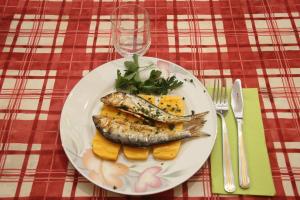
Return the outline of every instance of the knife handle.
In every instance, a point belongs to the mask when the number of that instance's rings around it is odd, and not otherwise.
[[[243,125],[243,120],[241,119],[237,119],[238,137],[238,150],[239,168],[239,183],[240,187],[245,189],[250,187],[250,180],[248,172],[247,157],[246,159],[245,147],[243,137],[243,133],[242,129]]]
[[[224,187],[225,191],[230,193],[235,191],[236,190],[236,186],[235,186],[233,170],[232,166],[232,162],[230,152],[230,147],[229,143],[228,134],[227,128],[224,116],[220,113],[216,113],[220,116],[222,125],[222,153],[223,169]]]

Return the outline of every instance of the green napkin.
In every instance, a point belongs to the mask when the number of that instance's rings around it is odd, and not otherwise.
[[[246,155],[248,160],[248,166],[250,181],[250,188],[246,189],[239,188],[238,175],[238,160],[237,137],[237,130],[234,116],[231,108],[226,115],[226,121],[229,134],[229,138],[231,151],[231,156],[233,163],[233,168],[235,179],[235,183],[237,187],[236,191],[233,193],[228,193],[224,190],[223,183],[222,153],[221,123],[218,119],[218,133],[215,145],[211,154],[211,166],[212,188],[212,193],[225,194],[238,194],[251,195],[274,196],[276,192],[273,181],[271,171],[267,149],[266,147],[264,131],[261,115],[258,93],[256,88],[249,89],[243,89],[244,105],[244,119],[243,136],[244,138]]]

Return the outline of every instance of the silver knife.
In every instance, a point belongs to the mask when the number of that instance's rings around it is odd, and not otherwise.
[[[236,120],[238,132],[238,157],[239,163],[238,161],[239,175],[239,184],[241,188],[249,188],[250,184],[250,177],[249,179],[247,160],[245,152],[245,147],[243,139],[243,97],[242,90],[241,81],[242,80],[238,79],[234,82],[232,89],[231,96],[231,106]]]

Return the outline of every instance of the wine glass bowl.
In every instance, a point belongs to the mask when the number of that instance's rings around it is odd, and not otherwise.
[[[150,22],[149,15],[146,9],[136,4],[125,4],[127,5],[122,5],[116,8],[113,12],[111,16],[112,28],[112,41],[116,51],[124,57],[128,57],[134,54],[141,56],[145,54],[149,48],[151,44],[150,29]]]

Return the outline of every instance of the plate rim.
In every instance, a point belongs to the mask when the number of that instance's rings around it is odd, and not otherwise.
[[[187,176],[187,178],[182,181],[178,181],[176,184],[172,184],[171,183],[169,187],[165,187],[160,190],[153,190],[148,192],[138,193],[131,192],[131,193],[114,190],[104,185],[100,185],[95,182],[80,171],[79,168],[71,158],[71,154],[69,155],[68,151],[63,143],[62,131],[63,121],[62,119],[65,112],[65,105],[69,102],[71,97],[74,92],[79,86],[83,79],[88,79],[89,75],[90,75],[99,68],[106,64],[115,62],[119,62],[122,60],[126,60],[129,58],[120,58],[106,62],[96,67],[90,71],[77,82],[70,91],[65,100],[63,105],[59,122],[59,131],[61,142],[64,152],[68,159],[68,160],[77,171],[90,182],[99,187],[108,191],[124,195],[138,196],[151,195],[161,193],[174,188],[183,183],[192,177],[196,172],[200,170],[208,159],[211,154],[216,141],[217,135],[217,128],[218,130],[217,122],[217,118],[215,106],[214,106],[211,95],[210,96],[207,89],[204,85],[195,75],[180,65],[170,61],[156,57],[140,56],[140,58],[163,61],[168,63],[174,65],[184,71],[190,76],[194,78],[207,92],[206,96],[207,96],[211,105],[211,111],[213,111],[213,116],[215,116],[215,120],[216,124],[214,132],[212,144],[210,147],[209,152],[203,163],[194,171]]]

